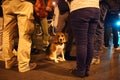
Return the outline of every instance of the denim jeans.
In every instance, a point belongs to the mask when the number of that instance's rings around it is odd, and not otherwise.
[[[76,68],[80,71],[85,72],[83,71],[89,70],[90,64],[93,56],[94,48],[94,39],[96,31],[97,26],[98,24],[99,16],[99,12],[100,12],[98,8],[82,8],[84,9],[79,9],[72,12],[71,11],[70,17],[70,21],[73,33],[73,37],[75,38],[76,46],[76,52],[77,64]]]
[[[113,14],[109,12],[108,11],[107,17],[105,21],[105,30],[104,35],[105,39],[104,37],[105,46],[108,47],[109,46],[109,42],[110,36],[108,35],[112,34],[110,32],[110,28],[112,28],[113,38],[114,49],[115,48],[117,48],[119,46],[118,41],[118,34],[119,28],[115,25],[116,21],[118,18],[118,14]]]
[[[94,49],[94,53],[93,57],[95,58],[99,58],[100,54],[101,53],[104,42],[104,22],[108,9],[108,3],[107,5],[104,1],[100,3],[100,20],[96,30],[95,43],[94,41],[95,48]]]

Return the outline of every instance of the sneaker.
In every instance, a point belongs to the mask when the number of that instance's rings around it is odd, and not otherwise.
[[[100,58],[93,58],[91,64],[100,64]]]
[[[100,58],[96,59],[95,65],[96,64],[100,64]]]
[[[12,59],[10,60],[5,61],[5,67],[6,69],[10,69],[14,66],[16,66],[17,62],[17,58],[16,57],[12,57],[14,58],[10,58]]]
[[[89,71],[86,71],[85,74],[86,77],[90,76],[89,75]]]
[[[36,63],[30,63],[29,66],[21,70],[18,71],[20,72],[25,72],[35,69],[37,65]]]
[[[76,56],[65,56],[65,59],[68,60],[73,61],[71,60],[76,60]]]
[[[31,54],[38,54],[39,53],[39,49],[35,48],[32,48],[31,50]]]
[[[73,69],[71,73],[75,76],[78,77],[83,78],[87,76],[84,72],[85,71],[79,71],[76,69],[74,69],[74,71]]]
[[[91,64],[95,64],[96,60],[96,58],[93,58],[91,62]]]
[[[116,47],[118,48],[113,48],[114,51],[120,51],[120,47]]]
[[[42,51],[46,51],[48,48],[49,47],[51,46],[47,45],[42,47]]]

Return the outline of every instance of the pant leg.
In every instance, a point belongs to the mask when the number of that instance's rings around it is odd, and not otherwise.
[[[30,56],[31,46],[32,42],[31,40],[32,34],[34,30],[34,26],[33,21],[34,21],[33,12],[33,4],[27,1],[22,1],[24,2],[19,2],[19,6],[17,3],[16,5],[18,5],[17,8],[18,9],[14,12],[19,15],[17,15],[18,23],[19,36],[18,51],[18,63],[19,63],[18,65],[19,71],[24,71],[24,68],[25,70],[28,66],[29,68]]]
[[[70,16],[71,22],[70,20],[71,24],[73,33],[74,39],[75,37],[76,47],[76,54],[77,62],[77,66],[76,66],[78,70],[84,74],[86,70],[87,68],[87,70],[89,69],[92,57],[94,48],[94,37],[97,25],[97,22],[94,22],[99,19],[99,9],[89,8],[84,8],[86,9],[81,9],[74,11],[70,14],[71,18]]]
[[[68,15],[68,17],[67,20],[68,18],[67,22],[66,27],[64,31],[64,32],[68,34],[67,39],[65,53],[65,57],[67,58],[71,56],[72,55],[70,55],[73,43],[73,34],[70,22],[70,17]]]
[[[94,44],[95,48],[94,49],[94,53],[93,57],[96,58],[98,58],[100,54],[100,53],[102,50],[103,43],[104,35],[104,27],[102,22],[99,22],[99,23],[96,30],[95,40]]]
[[[118,18],[118,14],[116,14],[110,13],[111,26],[112,27],[113,39],[114,48],[117,48],[119,46],[118,43],[118,26],[115,25],[116,21]]]
[[[119,46],[118,42],[119,40],[118,34],[119,28],[117,25],[114,25],[115,22],[116,24],[116,20],[120,19],[119,18],[118,14],[116,13],[114,16],[113,24],[114,26],[112,26],[113,38],[113,40],[114,48],[120,47]]]
[[[80,17],[81,14],[80,15],[81,11],[78,10],[73,12],[70,14],[70,21],[73,33],[73,37],[75,38],[76,46],[76,56],[77,62],[76,60],[77,64],[76,68],[80,70],[78,71],[83,71],[84,74],[86,67],[85,69],[86,64],[85,66],[86,62],[87,50],[87,37],[88,27],[88,23],[83,23],[81,19],[81,15]],[[79,14],[79,16],[75,16],[78,15]],[[79,19],[80,18],[80,21]]]
[[[69,12],[67,12],[61,15],[60,13],[58,19],[57,32],[62,32],[64,28],[65,26],[66,28],[65,24],[66,26],[66,22],[68,18]]]
[[[73,35],[71,27],[69,26],[68,32],[67,43],[66,43],[65,56],[66,58],[70,57],[70,55],[73,43]]]
[[[12,51],[14,46],[14,33],[15,35],[14,30],[17,26],[15,25],[17,24],[16,20],[16,16],[14,15],[10,15],[13,14],[12,8],[14,7],[12,5],[11,7],[9,6],[13,4],[8,3],[11,1],[4,1],[2,5],[3,11],[3,17],[4,21],[3,25],[4,23],[3,27],[4,25],[3,36],[3,40],[2,41],[3,45],[2,45],[5,61],[5,66],[7,66],[9,60],[11,60],[11,58],[15,56]]]
[[[9,68],[11,65],[9,64],[13,61],[13,57],[15,61],[16,60],[15,56],[17,55],[13,53],[15,38],[15,34],[18,34],[16,33],[17,25],[16,19],[17,21],[16,16],[17,15],[13,15],[13,12],[14,8],[13,10],[14,6],[11,4],[11,1],[4,1],[2,5],[3,10],[5,10],[3,12],[4,16],[3,14],[4,19],[4,23],[3,38],[3,42],[2,40],[3,44],[3,50],[5,62],[5,68]]]
[[[111,35],[111,31],[112,33],[110,25],[107,23],[105,23],[104,32],[104,44],[106,48],[107,46],[108,48],[110,39]]]
[[[47,18],[43,18],[41,21],[41,24],[43,32],[43,47],[45,47],[49,45],[49,36],[50,38],[48,31],[48,23]]]
[[[37,35],[36,28],[37,30],[36,26],[37,25],[35,25],[33,34],[32,35],[32,48],[35,48],[36,50],[37,46],[37,36],[36,33]],[[33,23],[35,24],[37,23]]]
[[[96,58],[98,58],[102,49],[104,42],[104,22],[108,9],[108,5],[104,2],[100,2],[100,20],[97,27],[95,39],[94,45],[95,43],[95,48],[93,57]]]
[[[97,11],[96,9],[96,12],[95,12],[93,11],[94,16],[93,14],[92,17],[94,20],[89,23],[88,34],[87,38],[88,36],[87,40],[88,38],[87,48],[87,52],[86,65],[86,71],[89,71],[91,62],[94,54],[94,47],[95,49],[94,44],[94,40],[95,36],[98,23],[99,17],[99,13]],[[96,15],[95,13],[96,13],[98,14]]]
[[[119,46],[118,41],[118,28],[116,26],[112,26],[113,39],[114,48],[117,48]]]

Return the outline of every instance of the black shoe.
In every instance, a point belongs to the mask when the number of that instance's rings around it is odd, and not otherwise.
[[[35,48],[34,48],[32,49],[31,50],[31,54],[38,54],[39,52],[39,50]]]
[[[89,72],[87,71],[86,70],[85,76],[88,77],[89,76]]]
[[[65,59],[68,60],[76,60],[76,57],[74,56],[65,56]]]
[[[79,71],[76,69],[75,68],[72,72],[73,75],[77,77],[83,78],[87,76],[88,75],[83,72],[85,71]]]

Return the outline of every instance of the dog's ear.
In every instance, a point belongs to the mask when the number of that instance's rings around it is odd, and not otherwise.
[[[56,36],[54,36],[52,40],[53,43],[58,43],[59,41],[58,42],[58,37]]]
[[[67,34],[64,34],[64,43],[68,42],[67,41]]]
[[[64,41],[62,42],[66,43],[67,41],[66,37],[64,37]]]

